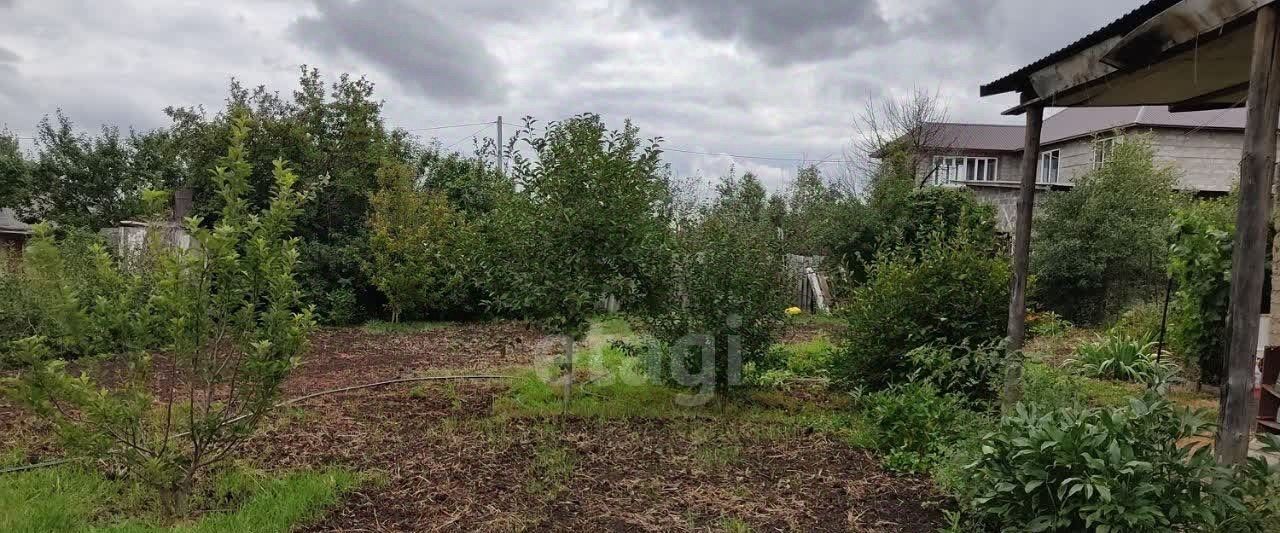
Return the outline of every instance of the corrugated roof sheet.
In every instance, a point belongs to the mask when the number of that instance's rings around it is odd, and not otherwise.
[[[1070,44],[1010,74],[980,87],[980,96],[987,96],[1020,90],[1030,74],[1108,39],[1112,37],[1125,35],[1137,28],[1147,20],[1175,5],[1182,0],[1151,0],[1116,20]]]
[[[1135,126],[1220,129],[1244,129],[1246,110],[1241,108],[1225,110],[1172,113],[1165,106],[1140,106],[1136,107],[1091,107],[1067,108],[1045,119],[1042,134],[1042,145],[1093,135],[1117,128]],[[936,147],[963,150],[1006,151],[1020,151],[1024,145],[1024,126],[946,123],[940,124]]]
[[[935,131],[929,137],[930,142],[936,142],[939,147],[968,150],[986,150],[1003,151],[1022,146],[1025,127],[1015,125],[969,124],[957,123],[937,123],[932,126]]]

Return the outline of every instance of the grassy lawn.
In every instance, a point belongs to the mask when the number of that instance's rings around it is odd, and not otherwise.
[[[163,521],[154,511],[154,494],[132,483],[105,478],[101,473],[76,465],[65,465],[0,476],[0,532],[54,532],[91,531],[129,533],[167,531],[190,532],[286,532],[320,516],[345,493],[360,483],[362,477],[345,470],[306,471],[275,475],[244,469],[232,469],[217,476],[204,492],[196,497],[192,507],[199,511],[197,517],[175,525],[162,525]]]

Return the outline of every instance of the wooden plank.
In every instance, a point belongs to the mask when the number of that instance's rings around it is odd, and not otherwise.
[[[1007,347],[1009,358],[1004,387],[1003,406],[1007,412],[1022,399],[1023,347],[1025,341],[1026,287],[1028,277],[1031,230],[1043,121],[1043,106],[1033,105],[1026,109],[1026,124],[1019,199],[1016,207],[1017,216],[1014,233],[1013,272],[1007,330]],[[1023,100],[1030,100],[1035,96],[1024,92]]]
[[[1219,427],[1215,451],[1219,465],[1243,464],[1247,456],[1250,430],[1253,424],[1249,406],[1253,390],[1254,371],[1258,338],[1271,194],[1276,154],[1277,125],[1280,120],[1280,87],[1273,87],[1280,75],[1280,40],[1277,31],[1277,7],[1272,3],[1259,10],[1254,35],[1246,127],[1241,166],[1240,201],[1234,247],[1229,312],[1230,333],[1225,371],[1226,383],[1222,388]]]

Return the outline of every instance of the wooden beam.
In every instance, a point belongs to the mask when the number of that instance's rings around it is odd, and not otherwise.
[[[1026,107],[1026,123],[1019,198],[1016,209],[1017,215],[1014,233],[1013,270],[1007,331],[1008,366],[1006,370],[1003,406],[1007,412],[1022,399],[1023,387],[1023,348],[1025,340],[1025,323],[1026,305],[1025,292],[1028,278],[1031,231],[1043,121],[1043,105],[1034,104]],[[1034,100],[1034,94],[1023,93],[1024,102]]]
[[[1179,112],[1221,109],[1237,107],[1240,104],[1221,102],[1223,98],[1233,99],[1248,92],[1249,85],[1247,81],[1213,91],[1169,105],[1169,111],[1175,113]]]
[[[1242,464],[1247,456],[1250,430],[1253,422],[1249,406],[1254,386],[1254,370],[1258,339],[1271,195],[1271,183],[1275,170],[1277,126],[1280,121],[1280,88],[1274,85],[1280,81],[1280,35],[1277,31],[1277,6],[1272,4],[1259,9],[1254,36],[1244,146],[1241,163],[1240,201],[1234,245],[1229,313],[1230,334],[1225,367],[1226,384],[1222,387],[1218,434],[1215,450],[1217,461],[1224,466]]]

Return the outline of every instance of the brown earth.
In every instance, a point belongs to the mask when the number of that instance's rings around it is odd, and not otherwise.
[[[270,470],[342,466],[370,474],[372,479],[351,493],[306,531],[718,531],[741,523],[757,531],[933,531],[941,523],[940,498],[928,480],[886,474],[873,456],[821,433],[735,417],[595,419],[522,417],[494,410],[494,402],[507,393],[506,381],[442,381],[361,390],[320,397],[286,408],[246,445],[253,463]],[[462,373],[507,373],[553,351],[555,345],[524,324],[460,324],[414,333],[372,333],[357,329],[327,329],[316,333],[304,363],[285,383],[285,397],[400,377]],[[46,430],[0,398],[0,436],[0,448],[19,443],[47,454],[47,449],[31,444],[48,439]]]

